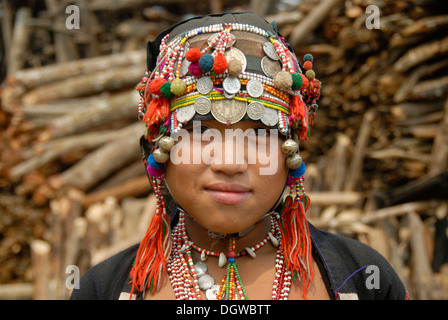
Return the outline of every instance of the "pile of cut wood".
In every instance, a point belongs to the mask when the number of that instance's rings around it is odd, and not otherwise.
[[[323,86],[316,122],[309,140],[300,147],[307,165],[306,188],[312,202],[308,215],[311,222],[317,227],[360,240],[375,248],[389,260],[407,287],[412,299],[448,299],[448,181],[448,77],[448,11],[434,0],[385,1],[367,0],[306,0],[298,3],[269,1],[210,1],[211,5],[182,1],[76,1],[82,18],[80,29],[67,29],[65,23],[70,14],[64,12],[68,4],[49,0],[41,7],[16,7],[9,1],[2,1],[2,39],[5,50],[1,72],[5,75],[0,93],[0,191],[0,298],[64,299],[68,297],[73,279],[101,260],[141,239],[154,208],[154,199],[141,161],[138,140],[144,129],[136,117],[137,95],[134,89],[145,69],[145,43],[167,26],[180,20],[185,12],[193,14],[255,8],[276,24],[299,56],[311,52],[315,59],[314,69]]]

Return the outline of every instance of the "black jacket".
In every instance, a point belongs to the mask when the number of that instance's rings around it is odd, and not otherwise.
[[[355,240],[316,229],[310,224],[310,234],[313,245],[313,255],[319,267],[331,299],[342,300],[358,299],[363,300],[403,300],[408,299],[408,294],[402,282],[385,258],[372,248]],[[114,300],[119,299],[122,293],[130,291],[129,276],[138,248],[137,244],[115,255],[90,269],[81,279],[79,289],[74,289],[71,300]]]

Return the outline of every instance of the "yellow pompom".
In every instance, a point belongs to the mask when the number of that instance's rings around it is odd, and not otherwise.
[[[173,80],[171,84],[171,92],[177,96],[180,96],[184,94],[186,90],[186,82],[178,78],[177,78]]]
[[[307,70],[305,74],[306,77],[311,80],[315,78],[315,72],[312,70]]]

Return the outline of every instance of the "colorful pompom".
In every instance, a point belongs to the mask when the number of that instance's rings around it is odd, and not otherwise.
[[[156,78],[151,81],[149,85],[149,92],[152,94],[157,95],[161,95],[161,91],[160,90],[163,84],[167,82],[166,81],[164,78]]]
[[[202,55],[201,51],[197,48],[190,48],[186,53],[185,58],[189,61],[193,63],[198,62]]]
[[[214,62],[214,59],[212,55],[208,54],[203,54],[200,59],[199,61],[199,65],[202,71],[204,72],[208,72],[212,70]]]
[[[313,62],[314,59],[312,55],[308,53],[309,54],[305,54],[303,58],[304,63],[305,61],[309,61]]]
[[[177,78],[173,80],[171,84],[171,91],[174,95],[179,96],[183,95],[186,91],[186,82],[178,78]]]
[[[313,66],[313,63],[312,62],[308,60],[309,61],[305,61],[303,65],[303,68],[306,70],[311,70]]]
[[[201,77],[203,73],[203,72],[198,62],[193,62],[195,63],[190,63],[190,65],[188,67],[189,72],[192,76],[197,77]]]
[[[158,169],[163,169],[164,165],[163,163],[158,163],[154,158],[153,154],[150,154],[147,159],[148,165],[155,169],[160,170]]]
[[[240,60],[236,59],[231,59],[228,63],[228,71],[230,76],[235,77],[236,77],[243,72],[243,66]]]
[[[299,89],[302,90],[303,90],[308,87],[309,83],[309,81],[307,77],[303,74],[301,74],[302,80],[303,83],[301,88]]]
[[[147,171],[150,176],[155,177],[162,177],[164,174],[164,170],[162,169],[156,169],[148,165],[147,167]]]
[[[301,74],[297,73],[293,73],[292,76],[293,83],[292,84],[291,89],[295,91],[301,89],[303,85],[303,80]]]
[[[277,73],[277,74],[274,78],[274,83],[275,87],[282,90],[286,90],[291,88],[293,83],[293,81],[292,77],[290,73],[286,71],[281,71]]]
[[[166,82],[161,86],[160,91],[161,93],[165,98],[170,99],[174,98],[175,95],[171,92],[171,84],[170,82]]]
[[[311,80],[315,78],[315,72],[312,70],[307,70],[305,74],[308,79]]]
[[[301,166],[298,169],[292,170],[289,171],[289,175],[295,178],[296,178],[300,177],[304,175],[306,170],[305,163],[306,162],[302,162]]]
[[[221,74],[225,72],[227,70],[228,66],[227,60],[222,54],[218,54],[214,59],[213,67],[213,71],[217,74]]]

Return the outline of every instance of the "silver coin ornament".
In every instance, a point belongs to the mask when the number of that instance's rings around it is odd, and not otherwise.
[[[265,108],[263,104],[259,102],[255,101],[249,104],[247,108],[247,114],[251,120],[260,120],[263,116],[265,112]]]
[[[252,79],[250,80],[249,80],[246,86],[246,89],[248,93],[251,97],[256,98],[260,97],[263,94],[264,90],[263,83],[258,80]]]
[[[195,114],[195,110],[192,104],[188,106],[182,107],[177,109],[177,116],[178,122],[183,123],[190,121],[194,116]]]
[[[277,53],[273,44],[272,43],[268,41],[263,44],[263,50],[268,57],[273,60],[280,60],[280,58]]]
[[[213,88],[213,83],[212,79],[208,76],[203,76],[197,80],[197,89],[199,93],[203,94],[207,94],[211,92]]]
[[[241,72],[245,71],[247,66],[247,60],[243,52],[240,50],[234,47],[230,50],[226,50],[224,54],[224,56],[229,64],[230,60],[235,59],[239,60],[241,63],[242,68]]]
[[[240,91],[241,87],[241,83],[239,79],[240,78],[232,77],[228,77],[224,79],[223,84],[223,88],[227,93],[231,94],[235,94]]]
[[[265,107],[264,111],[265,111],[263,115],[260,120],[261,120],[261,122],[267,126],[275,126],[278,122],[279,121],[278,117],[278,113],[276,109]]]
[[[209,113],[211,110],[211,101],[206,97],[198,97],[195,101],[193,105],[196,112],[197,113],[201,115],[205,115]]]
[[[216,120],[224,124],[233,124],[241,120],[245,116],[247,108],[246,104],[240,102],[236,100],[219,100],[212,103],[211,113]]]
[[[270,59],[268,56],[266,56],[262,58],[261,62],[261,66],[263,73],[267,76],[271,78],[274,78],[282,69],[280,62],[275,60]]]

